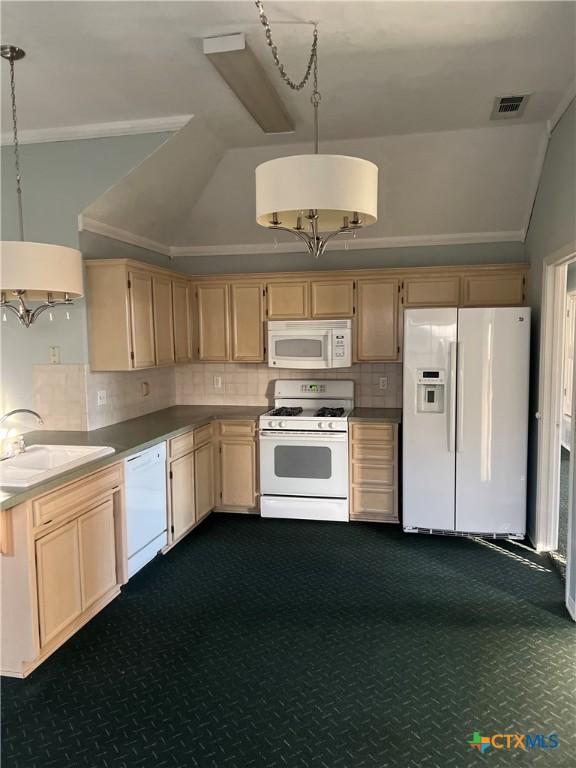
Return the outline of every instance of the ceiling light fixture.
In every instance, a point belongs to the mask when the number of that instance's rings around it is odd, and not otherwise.
[[[299,91],[304,87],[312,74],[313,86],[311,101],[314,111],[314,154],[281,157],[261,164],[256,168],[256,220],[258,224],[269,229],[286,231],[300,238],[305,244],[310,254],[317,258],[324,252],[329,241],[338,235],[353,234],[361,227],[375,223],[377,219],[378,166],[369,161],[351,156],[319,154],[318,112],[321,96],[318,87],[318,25],[314,24],[313,41],[306,71],[302,79],[297,83],[290,79],[279,59],[277,48],[273,41],[270,25],[264,11],[262,0],[255,1],[274,61],[282,79],[292,90]]]
[[[1,45],[0,55],[10,63],[10,77],[16,181],[20,237],[20,241],[2,241],[0,255],[0,308],[14,312],[22,324],[28,328],[45,311],[59,305],[71,305],[73,299],[83,295],[81,252],[70,247],[25,241],[23,214],[14,71],[14,62],[25,57],[25,52],[16,45]],[[42,302],[33,309],[27,306],[27,301],[38,301]],[[14,295],[14,300],[7,300],[7,294]]]

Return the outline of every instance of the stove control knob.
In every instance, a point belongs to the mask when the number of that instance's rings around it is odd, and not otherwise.
[[[273,429],[277,426],[277,423],[273,421],[270,421],[269,423],[269,427]]]
[[[327,425],[329,429],[335,429],[336,425],[332,422],[331,422]]]
[[[282,421],[281,420],[278,424],[278,427],[281,428],[285,428],[286,426],[286,422]]]
[[[325,426],[323,422],[319,422],[318,425],[318,429],[322,430],[323,428],[324,430]]]

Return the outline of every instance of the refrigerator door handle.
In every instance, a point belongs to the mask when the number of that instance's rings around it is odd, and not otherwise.
[[[464,415],[464,349],[463,342],[458,342],[457,347],[457,367],[458,371],[457,392],[457,436],[456,449],[458,453],[463,453],[464,431],[463,419]]]
[[[456,378],[457,356],[457,342],[450,342],[450,366],[449,371],[447,401],[446,405],[448,413],[448,418],[447,422],[448,428],[448,451],[452,453],[455,451],[456,437]]]

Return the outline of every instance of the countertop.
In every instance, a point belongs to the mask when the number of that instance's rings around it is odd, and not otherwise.
[[[353,410],[349,417],[349,421],[354,422],[374,422],[400,424],[402,420],[402,408],[364,408],[360,407]]]
[[[254,420],[269,409],[269,406],[247,407],[212,405],[201,406],[175,406],[92,431],[36,431],[25,433],[26,445],[41,444],[90,446],[110,446],[116,449],[114,453],[87,463],[68,471],[26,488],[12,488],[1,486],[0,491],[3,497],[0,508],[7,509],[99,469],[164,440],[168,439],[218,419],[237,420]]]

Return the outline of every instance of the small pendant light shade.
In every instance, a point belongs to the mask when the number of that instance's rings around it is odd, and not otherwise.
[[[317,211],[318,232],[331,232],[359,220],[361,227],[375,223],[377,219],[378,189],[378,167],[373,163],[364,159],[346,156],[321,154],[307,154],[283,157],[263,163],[256,168],[256,222],[263,227],[279,226],[294,229],[310,210]]]
[[[41,298],[45,299],[47,293],[60,294],[68,294],[70,299],[79,298],[83,292],[81,251],[65,246],[23,241],[2,241],[0,245],[0,290],[8,293],[25,289],[28,299]]]

